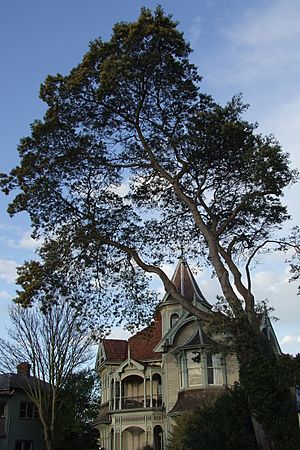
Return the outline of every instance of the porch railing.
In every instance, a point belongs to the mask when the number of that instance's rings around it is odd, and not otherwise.
[[[160,397],[152,397],[152,401],[151,403],[151,398],[150,396],[146,396],[146,398],[143,396],[125,396],[121,398],[121,408],[120,407],[120,399],[116,397],[115,408],[115,409],[126,409],[149,408],[158,408],[162,406],[162,398]],[[113,405],[113,401],[111,401],[110,404],[110,409],[114,409]],[[146,403],[145,402],[146,399]]]

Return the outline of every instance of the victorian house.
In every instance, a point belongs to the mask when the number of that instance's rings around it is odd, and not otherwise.
[[[178,415],[192,410],[197,406],[205,405],[211,402],[221,393],[225,386],[232,386],[238,379],[238,363],[234,354],[225,355],[217,352],[223,337],[209,336],[202,327],[201,321],[182,308],[170,295],[166,294],[161,302],[152,325],[127,340],[105,339],[99,345],[96,367],[101,381],[102,397],[100,412],[94,424],[100,433],[100,444],[104,450],[141,450],[145,448],[157,450],[164,450],[175,420]],[[206,312],[211,312],[212,307],[202,293],[186,261],[180,257],[172,280],[178,291],[187,299]],[[265,319],[262,325],[269,336],[280,349],[269,321]]]

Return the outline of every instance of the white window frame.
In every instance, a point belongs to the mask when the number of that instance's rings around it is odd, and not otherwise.
[[[200,388],[218,386],[224,386],[224,368],[222,363],[222,359],[220,354],[207,351],[204,349],[187,349],[182,351],[179,358],[179,383],[180,389],[189,388]],[[200,357],[200,362],[192,362],[193,354],[196,359],[198,354]],[[198,383],[197,380],[197,374],[198,376]]]

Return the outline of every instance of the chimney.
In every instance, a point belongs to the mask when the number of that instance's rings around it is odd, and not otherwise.
[[[30,375],[30,371],[31,365],[27,362],[21,362],[21,363],[17,365],[17,373],[23,375],[28,376]]]

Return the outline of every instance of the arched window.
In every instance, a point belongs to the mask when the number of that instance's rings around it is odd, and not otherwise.
[[[110,409],[114,409],[114,379],[111,380],[110,389]]]
[[[154,427],[153,434],[154,450],[162,450],[163,448],[163,431],[161,427],[161,426],[158,425]]]
[[[123,379],[122,384],[122,389],[123,401],[122,408],[127,409],[144,407],[144,381],[143,377],[136,375],[130,375]]]
[[[152,402],[154,407],[158,407],[162,406],[162,383],[160,374],[155,373],[152,378],[153,388],[153,397]]]
[[[114,430],[112,427],[110,434],[110,449],[113,450],[114,450]]]
[[[175,325],[179,318],[179,315],[176,313],[175,313],[171,315],[170,318],[170,326],[171,328]]]

